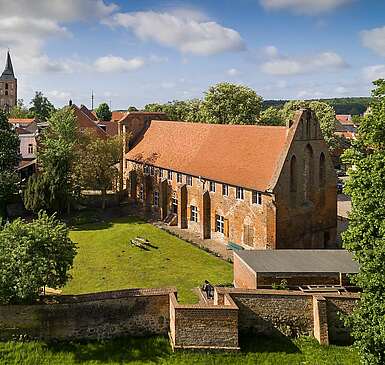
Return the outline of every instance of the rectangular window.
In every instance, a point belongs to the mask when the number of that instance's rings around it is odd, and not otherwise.
[[[262,203],[262,193],[257,191],[253,191],[252,194],[252,203],[254,204],[261,205]]]
[[[236,187],[236,198],[238,199],[242,199],[243,201],[244,197],[244,189],[241,187]]]
[[[216,232],[222,233],[223,235],[224,231],[224,217],[219,215],[216,215],[216,227],[215,225]]]
[[[188,175],[186,175],[186,184],[190,186],[192,186],[193,182],[192,184],[192,177]]]
[[[158,191],[154,191],[153,198],[153,205],[156,207],[160,206],[159,205],[159,193]]]
[[[139,198],[140,200],[144,200],[144,192],[143,185],[141,185],[139,191]]]
[[[164,174],[163,171],[165,171],[161,168],[159,168],[159,177],[162,178],[163,178]]]
[[[128,160],[125,160],[125,167],[127,170],[128,166]]]
[[[150,168],[150,175],[153,176],[155,175],[155,170],[154,166],[150,166],[149,170]]]
[[[182,183],[182,174],[181,173],[177,173],[177,181],[178,183]]]
[[[172,213],[174,214],[178,214],[178,200],[176,198],[172,198]]]
[[[198,210],[196,206],[190,206],[190,220],[194,222],[198,222]]]
[[[222,186],[222,195],[224,196],[228,196],[228,185],[224,184]]]
[[[31,154],[33,153],[33,146],[34,145],[30,144],[28,146],[28,153]]]
[[[144,165],[143,169],[144,173],[145,174],[149,174],[149,166],[148,165]]]
[[[216,188],[216,186],[215,182],[211,181],[210,182],[209,186],[210,192],[215,192]]]
[[[168,170],[168,180],[172,180],[173,178],[173,172],[170,170]]]

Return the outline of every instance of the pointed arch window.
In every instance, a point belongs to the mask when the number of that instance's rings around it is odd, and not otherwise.
[[[324,153],[322,153],[320,154],[319,167],[319,186],[321,187],[325,186],[326,181],[325,168],[325,157]]]
[[[296,163],[297,165],[296,156],[293,155],[290,162],[290,191],[292,192],[296,192],[297,190],[297,168]]]

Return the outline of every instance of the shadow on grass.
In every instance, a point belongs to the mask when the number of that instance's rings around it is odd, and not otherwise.
[[[74,219],[71,225],[71,230],[76,231],[83,231],[102,230],[110,228],[116,223],[119,224],[129,223],[132,224],[146,224],[146,222],[137,217],[131,216],[127,216],[129,217],[111,218],[111,219],[99,217],[91,217],[83,219],[83,216],[79,220]]]
[[[301,352],[300,348],[295,345],[290,338],[282,335],[276,334],[272,336],[264,336],[251,333],[240,334],[239,342],[241,349],[241,353],[251,353],[274,352],[286,353],[288,354],[299,353]]]
[[[47,349],[51,352],[57,355],[61,353],[70,353],[76,362],[81,363],[87,361],[99,361],[105,363],[113,362],[116,363],[132,361],[138,361],[158,363],[171,355],[172,351],[167,338],[163,337],[131,338],[122,337],[110,340],[96,341],[58,342],[47,344]]]

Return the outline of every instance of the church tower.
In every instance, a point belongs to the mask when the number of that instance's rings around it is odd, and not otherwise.
[[[8,50],[5,68],[3,72],[0,77],[0,108],[8,112],[11,108],[17,104],[17,79],[15,78],[12,64],[11,57]]]

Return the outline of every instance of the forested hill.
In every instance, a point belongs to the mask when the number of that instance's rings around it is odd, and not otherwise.
[[[320,101],[325,102],[332,106],[335,110],[337,114],[347,114],[356,115],[363,114],[366,110],[368,106],[370,101],[370,97],[349,97],[347,98],[320,99],[313,99]],[[263,109],[267,108],[271,106],[280,108],[289,100],[263,100]]]

